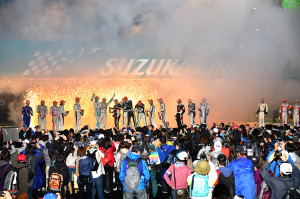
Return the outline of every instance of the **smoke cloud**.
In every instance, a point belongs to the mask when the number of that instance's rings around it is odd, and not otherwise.
[[[299,97],[294,91],[298,88],[300,75],[300,34],[299,11],[293,11],[283,10],[279,5],[281,1],[253,0],[241,1],[237,0],[179,0],[175,2],[171,0],[160,1],[156,0],[124,1],[120,0],[108,1],[91,0],[87,1],[75,0],[54,1],[38,0],[17,0],[0,7],[0,38],[5,39],[40,41],[61,41],[102,42],[105,50],[120,58],[133,56],[138,57],[146,56],[156,58],[182,58],[186,60],[186,67],[183,73],[173,79],[165,79],[160,82],[168,85],[166,92],[170,102],[170,106],[175,108],[175,102],[176,98],[188,99],[193,98],[197,105],[202,97],[206,97],[211,105],[213,120],[253,120],[259,98],[263,96],[271,101],[271,107],[277,108],[281,98],[286,97],[293,100]],[[120,51],[117,44],[125,42],[137,46],[128,52]],[[94,70],[89,70],[89,62],[79,68],[85,75],[94,74]]]

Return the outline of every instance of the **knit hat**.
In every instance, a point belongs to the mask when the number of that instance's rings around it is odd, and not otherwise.
[[[280,164],[280,169],[281,173],[283,173],[285,175],[290,175],[291,174],[293,169],[291,163],[285,162]]]
[[[197,174],[204,175],[208,174],[210,170],[210,166],[208,162],[206,161],[198,161],[195,167],[195,169],[194,169]]]

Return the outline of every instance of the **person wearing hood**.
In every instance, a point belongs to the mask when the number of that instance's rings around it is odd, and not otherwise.
[[[218,175],[218,179],[216,183],[216,185],[219,184],[224,184],[227,188],[230,194],[230,196],[232,199],[235,195],[235,177],[233,172],[231,168],[226,167],[227,163],[227,159],[225,155],[223,154],[219,154],[217,158],[217,162],[219,167],[220,168],[216,171]]]
[[[148,182],[150,178],[150,174],[146,163],[142,158],[141,160],[141,150],[140,146],[136,145],[134,146],[133,146],[130,154],[122,161],[119,174],[119,178],[120,180],[123,185],[123,199],[132,198],[135,196],[136,198],[145,199],[147,198],[146,187]],[[133,162],[129,162],[128,159],[137,163],[138,170],[140,174],[140,183],[136,189],[134,190],[130,190],[127,183],[126,182],[126,175],[127,169],[132,168],[130,167],[128,168],[129,164]]]
[[[7,150],[5,150],[1,152],[0,169],[0,177],[1,185],[0,183],[1,187],[0,185],[0,191],[3,191],[3,187],[4,185],[5,179],[7,175],[13,168],[13,166],[9,163],[10,159],[10,152]]]
[[[236,195],[242,195],[247,199],[253,199],[255,196],[255,187],[254,174],[253,170],[254,170],[252,161],[246,157],[246,151],[243,145],[242,145],[238,147],[238,159],[232,161],[227,167],[228,168],[232,169],[233,172],[235,177],[235,187]]]
[[[26,156],[22,153],[18,155],[17,160],[16,168],[18,171],[18,177],[19,189],[19,193],[16,195],[18,196],[22,193],[28,193],[28,184],[27,186],[28,181],[29,171],[26,166]]]

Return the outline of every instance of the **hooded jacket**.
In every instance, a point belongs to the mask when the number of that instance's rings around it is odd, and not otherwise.
[[[261,173],[260,173],[263,179],[267,184],[270,188],[272,193],[271,195],[271,199],[281,199],[288,191],[292,186],[296,188],[298,188],[300,184],[300,172],[298,168],[292,164],[292,168],[293,168],[292,172],[291,177],[284,177],[282,176],[278,177],[274,177],[269,175],[270,167],[271,163],[267,162],[263,167],[261,170]]]
[[[145,189],[150,178],[150,174],[146,163],[143,159],[139,162],[142,164],[142,171],[140,180],[140,184],[137,190],[143,190]],[[129,191],[125,186],[125,179],[127,168],[124,167],[126,167],[125,160],[127,164],[127,159],[126,158],[122,161],[119,174],[119,178],[121,182],[123,185],[124,191]],[[127,156],[130,159],[134,161],[135,161],[142,157],[141,156],[135,153],[131,153],[131,154]]]
[[[19,188],[19,192],[18,195],[22,193],[28,193],[28,168],[26,167],[26,163],[22,163],[18,162],[16,165],[16,169],[19,170],[18,177]]]
[[[2,173],[2,177],[0,179],[3,183],[4,186],[4,182],[7,175],[13,168],[13,166],[9,164],[10,163],[3,160],[0,160],[0,176]],[[7,167],[8,167],[8,170],[7,168],[5,172],[4,169]],[[2,190],[0,190],[0,191],[4,191]],[[9,165],[11,166],[8,166]]]
[[[232,197],[232,199],[235,195],[235,179],[233,171],[229,168],[225,167],[221,167],[217,170],[218,178],[218,179],[216,184],[224,184],[226,186],[230,193],[230,197]]]
[[[241,157],[236,160],[232,161],[227,167],[231,169],[232,169],[233,172],[235,177],[235,187],[236,195],[241,195],[245,196],[245,199],[253,199],[255,195],[255,185],[253,169],[253,164],[251,160],[245,157]]]

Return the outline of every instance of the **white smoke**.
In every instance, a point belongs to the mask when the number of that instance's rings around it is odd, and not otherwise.
[[[51,1],[43,0],[16,0],[0,8],[0,37],[5,38],[12,38],[20,40],[43,41],[64,41],[103,42],[106,49],[122,57],[132,55],[141,56],[150,52],[156,57],[184,58],[189,61],[185,80],[177,81],[183,91],[172,92],[178,86],[170,87],[170,92],[175,99],[177,95],[190,96],[199,99],[203,96],[209,96],[219,111],[219,117],[230,111],[229,107],[238,106],[232,114],[234,119],[239,119],[238,109],[248,107],[250,99],[251,110],[257,99],[263,95],[278,101],[283,97],[298,98],[294,91],[296,84],[281,79],[288,78],[299,78],[300,70],[300,33],[299,12],[285,10],[280,7],[280,1],[274,0],[175,0],[154,0],[150,1],[142,0],[137,1],[131,0],[126,1],[120,0],[109,1],[91,0],[86,1],[78,0]],[[119,52],[117,42],[130,43],[137,46],[136,50],[128,52]],[[210,79],[210,85],[203,85],[205,78]],[[83,66],[83,73],[94,73]],[[234,79],[231,81],[211,80],[211,79]],[[221,105],[223,101],[226,105],[223,112]],[[197,84],[197,78],[202,78],[201,84]],[[143,44],[144,49],[139,48],[139,44]]]

